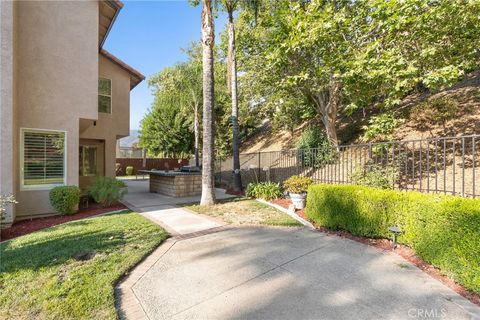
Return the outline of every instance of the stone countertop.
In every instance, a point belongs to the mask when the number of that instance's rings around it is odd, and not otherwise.
[[[142,173],[144,173],[155,176],[159,176],[170,177],[181,176],[200,175],[202,174],[202,172],[196,171],[196,172],[176,171],[171,171],[165,172],[167,171],[153,170],[140,170],[137,172]]]

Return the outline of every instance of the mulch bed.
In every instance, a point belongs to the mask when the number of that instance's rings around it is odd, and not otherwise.
[[[112,211],[127,209],[125,205],[118,203],[112,206],[104,208],[95,203],[90,203],[88,208],[81,208],[78,213],[71,215],[59,215],[41,218],[35,218],[28,220],[23,220],[13,224],[12,227],[1,230],[1,235],[0,240],[2,241],[10,239],[34,232],[43,229],[60,224],[93,216]]]
[[[283,199],[279,198],[277,199],[271,201],[271,202],[278,205],[286,209],[288,209],[291,204],[292,206],[292,201],[289,199]],[[299,209],[301,210],[296,210],[295,213],[302,218],[306,220],[308,220],[305,215],[304,209]]]
[[[480,306],[480,295],[470,291],[446,276],[442,275],[439,269],[427,263],[417,256],[415,254],[413,250],[407,246],[399,244],[394,250],[392,247],[392,242],[387,239],[377,239],[358,236],[355,236],[345,231],[338,230],[338,231],[331,230],[317,225],[306,217],[303,209],[301,210],[296,210],[296,214],[308,221],[314,224],[315,228],[319,231],[325,233],[330,236],[337,236],[372,246],[381,251],[386,252],[394,252],[420,269],[435,279],[441,282],[453,290],[473,303]],[[277,200],[270,201],[287,209],[292,203],[290,199],[275,199]]]

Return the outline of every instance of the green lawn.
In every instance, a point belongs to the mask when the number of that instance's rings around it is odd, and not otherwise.
[[[218,218],[229,224],[246,225],[262,225],[285,226],[302,226],[302,224],[288,215],[276,209],[257,201],[243,198],[230,200],[221,202],[213,206],[207,206],[191,205],[186,208],[198,213]]]
[[[0,244],[0,319],[116,319],[116,314],[114,303],[114,285],[121,276],[168,237],[164,230],[137,214],[126,211],[125,212],[72,222],[29,234]]]

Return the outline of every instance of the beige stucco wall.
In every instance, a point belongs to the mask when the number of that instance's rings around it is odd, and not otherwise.
[[[0,79],[0,173],[0,195],[7,195],[14,194],[15,188],[15,182],[13,173],[16,167],[13,158],[15,113],[14,110],[14,84],[13,80],[14,68],[14,51],[15,29],[14,25],[15,3],[3,0],[0,4],[0,68],[1,72]],[[5,219],[2,224],[2,227],[7,227],[13,222],[14,216],[14,206],[8,206],[6,212]]]
[[[98,77],[111,79],[112,89],[112,114],[102,113],[98,113],[98,119],[94,127],[93,121],[88,121],[89,124],[85,129],[83,124],[80,133],[80,137],[86,139],[105,139],[105,176],[115,176],[115,169],[116,149],[117,139],[129,135],[129,123],[130,93],[130,74],[119,66],[102,55],[98,55],[99,65]],[[87,121],[81,121],[84,123]]]
[[[15,107],[17,111],[17,124],[13,132],[18,139],[21,128],[30,128],[60,130],[67,131],[67,185],[78,185],[79,118],[95,119],[97,115],[98,45],[98,30],[99,6],[97,1],[82,1],[60,2],[36,1],[30,2],[18,1],[16,11],[17,28],[16,45],[16,88]],[[17,219],[54,212],[48,201],[48,190],[20,191],[20,183],[16,183],[16,193],[19,203],[16,207]],[[19,140],[14,147],[14,162],[19,163]],[[20,173],[17,169],[15,175],[18,180]]]

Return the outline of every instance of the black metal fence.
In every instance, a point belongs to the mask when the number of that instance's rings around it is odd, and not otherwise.
[[[263,181],[281,182],[293,175],[300,175],[312,177],[317,183],[344,184],[367,184],[374,182],[393,189],[449,194],[476,198],[480,193],[480,135],[470,135],[466,136],[433,138],[407,141],[394,141],[347,145],[339,146],[338,150],[298,149],[240,154],[242,181],[245,186],[250,182]],[[217,182],[225,187],[232,184],[232,159],[216,160],[216,173]]]

